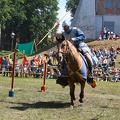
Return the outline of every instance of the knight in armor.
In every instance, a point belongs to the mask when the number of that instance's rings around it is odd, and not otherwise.
[[[84,43],[85,39],[86,39],[84,34],[83,31],[82,31],[77,27],[70,27],[70,25],[65,21],[63,21],[62,25],[64,32],[57,34],[57,31],[56,34],[56,39],[58,42],[62,42],[61,41],[66,39],[72,41],[73,45],[77,48],[78,51],[82,51],[81,52],[86,59],[88,64],[88,80],[93,80],[93,66],[95,66],[97,64],[98,60],[91,52],[89,48],[85,42]]]

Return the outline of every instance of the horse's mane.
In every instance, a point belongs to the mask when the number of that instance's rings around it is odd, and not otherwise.
[[[70,50],[71,49],[73,51],[77,54],[79,54],[76,47],[68,40],[66,40],[66,41],[68,45]]]
[[[69,60],[72,60],[71,64],[72,63],[70,66],[73,66],[73,64],[75,68],[79,68],[81,67],[82,58],[81,57],[79,52],[78,52],[76,47],[68,40],[66,40],[68,46],[70,50],[71,57],[69,57]],[[73,61],[73,59],[74,59],[74,60]],[[76,67],[76,66],[77,66],[78,67]]]

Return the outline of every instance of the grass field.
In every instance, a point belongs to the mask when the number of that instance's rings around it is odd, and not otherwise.
[[[120,82],[115,83],[111,82],[104,82],[100,81],[97,83],[98,85],[95,89],[91,88],[90,85],[86,84],[85,90],[85,94],[84,103],[80,103],[78,102],[79,98],[78,95],[79,97],[80,86],[76,84],[76,96],[77,100],[75,102],[75,107],[76,108],[72,109],[69,107],[70,100],[69,91],[69,87],[64,88],[64,89],[59,85],[56,84],[55,79],[47,79],[46,84],[47,89],[46,92],[40,92],[41,90],[41,86],[43,86],[43,81],[42,79],[30,78],[15,78],[14,86],[15,96],[12,98],[8,96],[9,92],[11,89],[11,77],[4,77],[0,75],[0,120],[74,120],[119,120],[120,118]],[[104,48],[108,49],[113,45],[116,49],[120,44],[120,40],[116,41],[112,40],[108,40],[104,41],[94,41],[87,44],[90,46],[92,46],[96,48],[100,48],[104,47]],[[116,61],[116,67],[120,69],[120,54],[118,54]],[[49,53],[49,51],[54,48],[51,48],[47,50],[40,53],[40,54]],[[1,51],[1,55],[7,55],[3,50],[3,54]],[[32,55],[29,59],[33,57]],[[23,60],[22,58],[21,61]]]
[[[46,81],[46,85],[47,89],[46,92],[40,92],[41,90],[41,86],[43,85],[43,81],[42,79],[30,78],[15,78],[14,87],[15,95],[12,99],[8,94],[11,88],[11,77],[6,77],[0,76],[0,120],[74,120],[119,120],[120,118],[120,82],[115,83],[111,82],[97,82],[98,86],[94,89],[89,86],[91,85],[86,84],[85,90],[85,94],[84,103],[79,103],[78,101],[79,97],[79,90],[80,86],[76,84],[76,95],[77,99],[75,103],[75,108],[73,109],[69,108],[70,97],[69,94],[69,87],[63,88],[59,85],[56,84],[55,79],[47,79]]]

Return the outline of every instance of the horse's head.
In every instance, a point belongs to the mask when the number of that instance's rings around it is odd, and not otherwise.
[[[67,53],[67,52],[69,48],[68,47],[67,40],[65,40],[61,42],[62,43],[58,45],[58,58],[59,62],[63,61],[64,58]]]
[[[57,56],[58,64],[59,69],[61,69],[64,64],[64,63],[66,59],[66,55],[68,47],[67,45],[67,41],[65,40],[63,41],[62,42],[58,44],[57,49],[58,47],[58,52]]]
[[[63,63],[64,65],[64,62],[72,66],[73,64],[73,63],[77,62],[81,60],[80,57],[79,53],[74,45],[68,40],[63,40],[65,41],[62,41],[58,48],[58,52],[59,64]],[[77,66],[75,63],[74,67]],[[76,68],[77,70],[77,67]]]

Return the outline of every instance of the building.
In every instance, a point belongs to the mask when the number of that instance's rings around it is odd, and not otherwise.
[[[70,25],[74,26],[78,26],[85,34],[87,39],[98,39],[101,31],[103,31],[104,26],[106,26],[110,32],[112,32],[116,34],[120,35],[120,21],[119,23],[120,17],[120,0],[80,0],[79,4],[76,10],[76,12],[73,18],[72,24]]]

